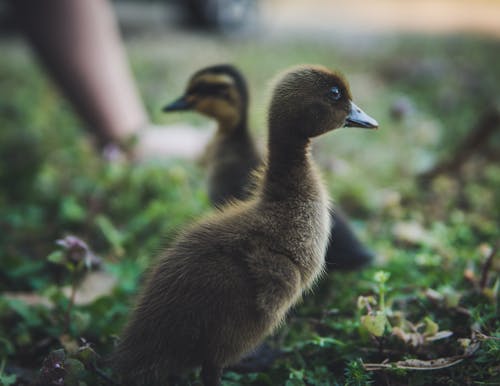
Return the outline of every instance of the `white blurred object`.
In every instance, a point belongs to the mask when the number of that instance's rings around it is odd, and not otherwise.
[[[173,125],[168,127],[154,126],[148,127],[138,133],[138,141],[136,151],[136,157],[141,160],[148,159],[182,158],[194,160],[201,155],[208,142],[213,134],[214,128],[197,128],[187,125]]]

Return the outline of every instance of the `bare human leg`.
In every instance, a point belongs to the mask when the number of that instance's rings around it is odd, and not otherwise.
[[[100,148],[111,143],[123,145],[135,134],[149,122],[131,74],[124,49],[111,6],[107,0],[51,0],[50,3],[34,0],[11,0],[10,5],[14,12],[23,31],[38,54],[41,61],[69,99],[95,137]]]

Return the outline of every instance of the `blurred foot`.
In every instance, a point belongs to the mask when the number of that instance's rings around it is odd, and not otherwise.
[[[229,366],[228,370],[234,371],[240,373],[262,372],[269,370],[271,366],[272,366],[276,359],[277,359],[284,354],[281,350],[273,348],[267,343],[263,343],[252,352],[248,354],[244,357],[236,364]]]

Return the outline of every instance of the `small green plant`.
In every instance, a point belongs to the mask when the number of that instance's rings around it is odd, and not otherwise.
[[[361,326],[365,328],[369,333],[378,338],[382,337],[387,330],[391,328],[387,316],[390,311],[386,308],[385,297],[389,289],[386,284],[390,277],[390,273],[383,271],[377,271],[374,275],[373,279],[376,285],[374,290],[379,294],[378,303],[373,296],[360,296],[358,299],[358,310],[368,312],[360,317]],[[378,306],[375,308],[371,306]]]
[[[359,359],[348,362],[344,372],[345,379],[343,384],[346,386],[360,386],[369,385],[373,383],[370,375],[364,368],[362,361]]]
[[[0,362],[0,385],[3,386],[8,386],[12,385],[16,383],[17,377],[15,374],[5,374],[4,370],[5,370],[6,359],[2,358]]]
[[[70,235],[56,241],[56,243],[62,249],[52,252],[46,259],[52,263],[63,266],[69,272],[70,276],[71,290],[69,299],[64,315],[64,331],[68,332],[70,329],[72,310],[75,302],[75,297],[79,282],[84,272],[101,264],[101,260],[93,253],[85,242],[77,237]]]

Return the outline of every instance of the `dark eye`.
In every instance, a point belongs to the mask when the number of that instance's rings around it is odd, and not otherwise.
[[[340,89],[337,87],[335,86],[330,89],[330,93],[329,94],[332,99],[336,101],[340,99],[342,94],[341,93]]]

